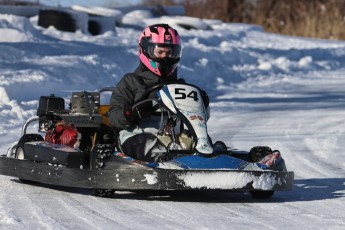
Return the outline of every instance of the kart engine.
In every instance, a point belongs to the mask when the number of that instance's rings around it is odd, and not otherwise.
[[[78,132],[76,128],[73,124],[67,124],[63,123],[61,124],[56,124],[54,128],[52,130],[48,130],[48,131],[45,136],[45,141],[46,141],[53,144],[60,144],[67,145],[74,148],[78,148],[80,143],[79,144],[78,137]]]
[[[65,102],[64,98],[58,97],[52,94],[49,96],[40,96],[39,105],[37,110],[37,114],[39,121],[39,132],[46,132],[45,141],[54,144],[61,144],[76,148],[86,152],[91,150],[97,144],[108,144],[115,143],[115,135],[106,118],[107,106],[100,105],[100,92],[91,92],[84,91],[80,92],[73,92],[72,95],[69,108],[65,110]]]
[[[64,122],[61,117],[54,115],[55,112],[64,113],[65,111],[65,102],[63,98],[52,95],[48,96],[40,96],[39,106],[37,112],[38,117],[39,115],[39,131],[46,133],[45,137],[45,141],[54,144],[60,144],[67,145],[74,148],[78,148],[79,146],[78,136],[78,132],[76,128],[73,124],[69,124]]]

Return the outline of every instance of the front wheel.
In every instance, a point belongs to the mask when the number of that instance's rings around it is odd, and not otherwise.
[[[92,195],[94,196],[108,198],[114,197],[113,196],[115,192],[115,190],[113,189],[103,189],[96,188],[92,189]]]
[[[258,199],[268,199],[272,197],[274,193],[274,191],[268,190],[270,191],[258,190],[251,190],[250,193],[251,194],[253,198]]]

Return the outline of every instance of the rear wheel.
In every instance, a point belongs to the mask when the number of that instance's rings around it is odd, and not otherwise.
[[[37,141],[43,141],[43,137],[41,135],[37,134],[24,134],[20,139],[17,145],[15,152],[15,158],[17,159],[24,160],[25,158],[25,153],[24,144],[28,142]],[[31,184],[34,183],[33,181],[20,178],[18,179],[23,183],[27,183]]]
[[[24,134],[20,139],[18,142],[15,152],[15,158],[20,159],[25,159],[25,157],[24,144],[28,142],[41,141],[43,141],[44,140],[42,136],[38,134]]]
[[[24,150],[22,146],[18,146],[15,153],[15,158],[23,160],[24,158],[25,160]]]
[[[257,190],[251,190],[250,193],[251,194],[253,198],[258,199],[268,199],[272,197],[274,193],[274,191],[269,190],[271,191]]]

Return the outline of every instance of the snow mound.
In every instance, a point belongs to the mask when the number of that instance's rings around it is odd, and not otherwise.
[[[123,15],[123,13],[122,12],[118,10],[101,7],[89,7],[77,5],[73,5],[71,8],[76,11],[79,11],[94,15],[104,16],[109,17],[113,17],[117,19],[122,17]]]
[[[128,25],[132,25],[139,26],[143,28],[146,26],[145,21],[144,23],[143,19],[148,19],[153,18],[153,15],[151,11],[149,10],[133,10],[135,11],[131,11],[123,16],[122,21],[123,24]]]
[[[0,42],[36,42],[44,40],[46,38],[36,29],[35,29],[28,18],[12,15],[4,14],[0,14]]]

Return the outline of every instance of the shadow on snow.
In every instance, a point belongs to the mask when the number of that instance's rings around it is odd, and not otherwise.
[[[225,191],[203,190],[169,191],[152,191],[148,190],[136,191],[116,191],[112,198],[98,198],[101,199],[112,199],[158,201],[183,202],[219,203],[281,203],[307,201],[313,201],[331,199],[335,199],[345,197],[345,178],[314,178],[312,179],[296,179],[294,183],[294,189],[291,191],[278,191],[269,199],[254,199],[248,192],[238,191]],[[51,189],[62,192],[73,193],[83,195],[92,195],[92,189],[73,188],[35,183],[31,186],[38,186],[42,188]],[[20,183],[17,179],[13,179],[12,181]]]

